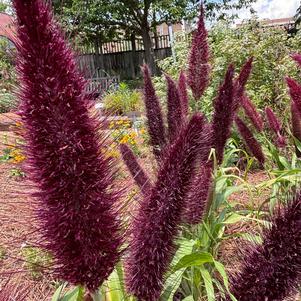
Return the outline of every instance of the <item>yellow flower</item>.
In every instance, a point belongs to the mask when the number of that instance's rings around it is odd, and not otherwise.
[[[27,158],[23,155],[16,155],[13,159],[13,161],[16,163],[20,163],[22,162]]]

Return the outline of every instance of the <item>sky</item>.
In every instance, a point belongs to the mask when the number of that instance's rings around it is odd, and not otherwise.
[[[299,6],[301,2],[300,0],[256,0],[258,1],[251,6],[256,10],[259,19],[263,19],[268,18],[270,19],[281,18],[291,17],[295,15],[296,11]],[[250,13],[247,9],[238,13],[241,20],[246,19],[250,17]]]

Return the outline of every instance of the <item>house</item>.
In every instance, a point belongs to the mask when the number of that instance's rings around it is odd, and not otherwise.
[[[258,22],[260,26],[267,28],[282,28],[286,30],[288,30],[295,26],[295,21],[293,17],[289,17],[287,18],[271,19],[267,19],[259,20]],[[244,23],[240,23],[235,26],[238,28],[244,25]]]
[[[13,17],[8,14],[4,13],[0,13],[0,39],[3,38],[8,40],[11,45],[14,45],[16,37],[16,31]]]

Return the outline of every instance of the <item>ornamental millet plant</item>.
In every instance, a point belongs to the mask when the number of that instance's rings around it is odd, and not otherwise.
[[[107,279],[120,257],[121,229],[117,209],[119,194],[112,185],[113,179],[112,163],[110,159],[106,159],[101,150],[106,141],[97,134],[97,121],[90,115],[88,103],[90,97],[85,91],[85,81],[77,69],[73,54],[64,39],[63,33],[54,19],[49,5],[42,0],[14,0],[13,2],[17,17],[18,49],[17,68],[21,85],[18,94],[21,101],[20,114],[25,127],[26,151],[28,158],[28,174],[36,187],[36,191],[33,196],[37,202],[36,217],[39,223],[41,239],[39,244],[53,255],[53,270],[54,276],[76,285],[81,285],[93,292]]]
[[[126,282],[129,293],[134,295],[140,300],[158,300],[162,288],[164,278],[175,250],[174,240],[183,221],[194,225],[200,222],[206,207],[212,181],[212,161],[208,160],[210,149],[216,145],[220,146],[221,162],[226,142],[230,135],[235,113],[238,109],[247,79],[251,71],[252,59],[249,59],[240,71],[238,78],[234,80],[234,67],[230,65],[218,93],[215,103],[215,110],[212,124],[199,116],[199,129],[196,125],[197,120],[195,115],[189,122],[188,109],[188,101],[184,73],[180,75],[178,90],[173,80],[167,76],[167,132],[165,129],[165,125],[161,107],[149,74],[147,67],[143,66],[145,104],[150,143],[158,162],[158,172],[155,182],[150,190],[146,193],[142,190],[143,194],[131,227],[131,239],[126,261]],[[130,171],[134,169],[131,162],[135,162],[135,174],[144,174],[141,167],[136,166],[137,160],[130,160],[126,158],[125,161]],[[156,147],[160,143],[160,157],[156,156]],[[137,184],[141,187],[141,178],[135,176]],[[198,131],[198,141],[193,140]],[[199,81],[200,86],[205,84]],[[193,152],[195,157],[190,157]],[[143,184],[146,177],[143,176]],[[176,131],[181,134],[175,135]],[[187,155],[190,159],[186,160]],[[159,133],[159,137],[155,136]]]
[[[275,214],[271,221],[271,227],[264,230],[262,244],[251,247],[244,251],[245,254],[242,266],[239,272],[232,274],[230,278],[231,285],[230,289],[232,293],[238,301],[280,301],[292,296],[296,293],[301,279],[301,243],[300,239],[301,235],[301,196],[298,192],[288,203],[286,207],[278,210]],[[230,301],[230,296],[225,300]]]

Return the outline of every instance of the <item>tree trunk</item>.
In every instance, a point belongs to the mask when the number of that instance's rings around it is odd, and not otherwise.
[[[135,79],[136,77],[136,38],[134,34],[131,34],[131,44],[132,50],[131,63],[131,67],[132,79]]]
[[[157,67],[155,61],[155,57],[153,45],[152,40],[150,34],[150,29],[148,24],[145,26],[143,26],[142,31],[142,36],[144,48],[145,58],[145,62],[149,67],[153,76],[155,74],[157,73]]]

